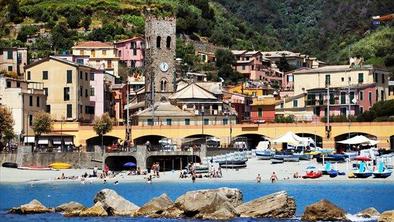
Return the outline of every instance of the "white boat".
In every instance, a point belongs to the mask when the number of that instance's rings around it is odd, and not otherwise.
[[[257,146],[256,149],[255,154],[256,152],[256,157],[261,160],[268,160],[272,158],[275,153],[273,150],[269,149],[269,141],[260,141]]]

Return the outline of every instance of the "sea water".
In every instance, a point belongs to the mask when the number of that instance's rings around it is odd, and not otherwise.
[[[184,221],[181,219],[161,219],[139,218],[116,217],[102,218],[65,218],[60,214],[52,213],[48,214],[28,215],[22,215],[8,214],[7,209],[27,203],[34,199],[38,200],[48,207],[54,207],[66,202],[72,201],[76,201],[88,206],[92,206],[95,194],[100,190],[106,188],[114,189],[119,194],[130,201],[140,206],[163,193],[167,193],[169,197],[173,200],[188,191],[202,189],[208,189],[224,187],[237,188],[242,191],[244,198],[244,202],[252,200],[265,195],[284,190],[294,197],[297,205],[296,216],[300,218],[306,206],[322,199],[327,199],[343,209],[349,213],[353,214],[369,207],[374,207],[380,212],[394,209],[394,183],[376,182],[318,182],[320,181],[296,182],[260,183],[260,184],[249,182],[222,182],[218,183],[212,182],[198,182],[194,183],[183,181],[178,183],[172,182],[155,182],[151,184],[141,183],[121,183],[117,184],[109,183],[105,184],[97,183],[90,184],[70,183],[57,183],[45,184],[41,183],[15,184],[0,184],[0,221],[116,221]],[[256,220],[240,218],[233,221],[275,221],[273,220]]]

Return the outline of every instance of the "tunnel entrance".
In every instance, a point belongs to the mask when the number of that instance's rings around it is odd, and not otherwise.
[[[86,140],[87,150],[87,152],[93,152],[94,150],[94,146],[100,146],[101,148],[101,138],[100,136],[97,136],[90,138]],[[103,145],[107,147],[110,146],[120,140],[121,139],[117,137],[104,135],[103,138]]]
[[[160,171],[164,171],[181,170],[185,168],[189,162],[195,162],[200,163],[201,161],[200,157],[195,155],[187,155],[189,156],[182,155],[179,155],[175,156],[151,156],[147,158],[147,166],[148,170],[150,170],[152,165],[157,162],[160,164]]]
[[[118,171],[135,169],[138,167],[136,159],[132,156],[110,156],[105,159],[105,163],[111,171]],[[133,167],[124,167],[123,164],[130,162],[131,162],[136,164],[137,166]]]
[[[230,146],[231,147],[235,148],[245,148],[249,150],[254,149],[256,149],[257,146],[260,141],[267,141],[266,136],[259,134],[241,134],[233,139]],[[245,147],[243,147],[244,145],[243,146],[244,142],[246,144]]]
[[[345,133],[337,136],[334,138],[335,142],[335,148],[338,153],[348,150],[354,150],[357,146],[355,145],[343,144],[337,142],[340,141],[348,139],[358,135],[362,135],[368,138],[373,140],[377,140],[377,137],[373,135],[367,133],[357,132],[348,132],[350,133]],[[361,146],[358,148],[362,149],[366,147],[360,145]]]

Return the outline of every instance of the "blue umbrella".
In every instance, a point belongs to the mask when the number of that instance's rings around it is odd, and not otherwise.
[[[122,165],[125,167],[135,167],[136,165],[136,164],[132,162],[128,162]]]

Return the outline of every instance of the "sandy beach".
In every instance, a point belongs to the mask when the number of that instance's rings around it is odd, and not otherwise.
[[[257,174],[260,174],[262,178],[262,182],[269,182],[272,172],[276,172],[279,180],[278,182],[285,181],[304,181],[323,181],[327,182],[332,181],[370,181],[389,182],[394,183],[394,175],[391,176],[385,179],[377,179],[372,177],[364,179],[359,179],[349,178],[347,176],[339,176],[332,178],[326,175],[319,178],[311,180],[312,179],[293,178],[294,173],[296,172],[300,175],[304,175],[307,166],[313,165],[320,169],[324,168],[323,164],[316,163],[316,160],[295,162],[287,162],[283,164],[271,164],[271,161],[267,160],[260,160],[253,158],[248,160],[247,167],[239,170],[231,169],[222,169],[223,178],[198,178],[197,181],[228,182],[228,181],[247,182],[255,182]],[[78,177],[85,173],[92,174],[92,169],[78,169],[56,170],[23,170],[17,169],[0,167],[0,183],[23,183],[30,182],[34,183],[71,182],[81,182],[80,178],[72,180],[68,179],[62,180],[56,179],[64,173],[65,177],[70,177],[74,176]],[[179,179],[180,170],[176,171],[160,172],[160,178],[154,178],[152,182],[191,182],[190,178]],[[145,176],[141,175],[127,175],[128,172],[122,172],[111,178],[106,178],[107,182],[145,182]],[[347,175],[351,170],[351,164],[343,163],[333,164],[339,171],[344,171]],[[92,178],[88,178],[85,182],[103,183],[103,179]],[[98,173],[102,173],[100,169]]]

